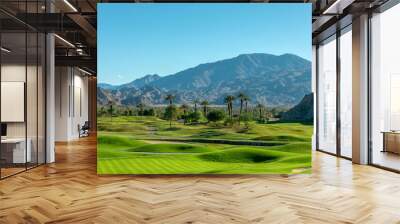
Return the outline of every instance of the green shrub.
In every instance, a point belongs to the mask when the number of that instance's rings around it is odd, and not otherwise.
[[[152,108],[148,109],[145,109],[143,112],[143,116],[155,116],[155,110]]]
[[[226,118],[224,122],[224,125],[227,126],[233,126],[235,123],[236,122],[235,119]]]
[[[240,117],[241,121],[248,122],[246,121],[251,121],[252,119],[252,117],[248,114],[242,114]]]
[[[207,116],[207,120],[211,122],[217,122],[223,120],[225,117],[225,113],[222,111],[218,110],[214,110],[214,111],[209,112]]]
[[[175,105],[170,105],[165,109],[163,117],[165,120],[176,120],[178,113],[177,109]]]
[[[198,111],[196,112],[192,112],[187,115],[187,119],[186,119],[189,123],[198,122],[199,122],[202,117],[202,113]]]

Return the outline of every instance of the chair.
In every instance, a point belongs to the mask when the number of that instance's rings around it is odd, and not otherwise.
[[[80,128],[80,125],[78,125],[79,133],[79,138],[84,137],[85,137],[89,136],[89,132],[90,126],[89,121],[85,121],[84,126],[83,124]]]

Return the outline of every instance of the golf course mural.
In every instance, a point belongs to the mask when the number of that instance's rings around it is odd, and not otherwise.
[[[294,174],[311,172],[311,140],[313,132],[313,96],[311,86],[311,6],[306,4],[114,4],[99,4],[98,9],[98,66],[97,109],[97,174]]]

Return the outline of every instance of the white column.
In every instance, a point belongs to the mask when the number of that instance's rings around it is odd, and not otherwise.
[[[71,107],[71,99],[72,101],[71,93],[72,89],[71,88],[72,78],[73,80],[72,73],[72,67],[58,66],[55,70],[55,86],[56,84],[55,93],[55,141],[67,141],[71,140],[70,131],[71,133],[71,118],[72,114]]]
[[[353,31],[352,38],[352,49],[353,53],[352,58],[352,71],[353,75],[352,84],[352,95],[353,93],[352,107],[352,159],[354,163],[361,164],[368,164],[368,15],[364,14],[357,18],[353,19],[352,30]]]
[[[46,70],[46,126],[46,163],[51,163],[55,161],[55,147],[54,143],[55,125],[55,52],[54,47],[55,49],[54,34],[47,34],[46,39],[46,50],[47,48],[46,57],[46,61],[47,65]]]

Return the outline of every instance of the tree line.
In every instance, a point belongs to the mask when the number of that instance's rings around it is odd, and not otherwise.
[[[217,107],[212,107],[208,100],[193,100],[192,105],[187,104],[175,105],[175,95],[171,94],[166,95],[164,99],[167,103],[167,107],[155,107],[147,106],[143,103],[138,103],[136,107],[118,106],[110,100],[106,106],[98,106],[98,116],[110,116],[110,120],[114,116],[156,116],[169,121],[171,127],[173,121],[178,120],[182,121],[185,124],[193,124],[201,122],[212,122],[214,123],[224,121],[224,124],[228,125],[232,125],[236,123],[240,126],[244,122],[246,123],[251,120],[255,120],[261,123],[268,122],[269,119],[274,117],[278,119],[283,110],[278,108],[273,108],[267,109],[266,105],[261,103],[256,103],[253,107],[249,107],[250,97],[241,91],[236,95],[228,95],[224,98],[225,108]],[[234,107],[238,104],[237,108]]]

